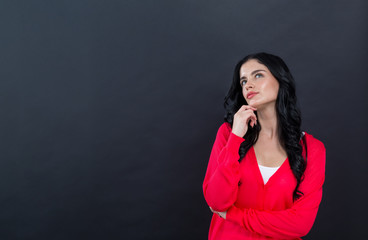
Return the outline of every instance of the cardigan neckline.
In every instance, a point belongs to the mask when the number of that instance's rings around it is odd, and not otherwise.
[[[277,177],[279,174],[279,172],[283,171],[283,170],[288,163],[288,156],[279,167],[275,173],[271,176],[267,182],[268,183],[264,183],[264,181],[258,165],[258,163],[255,152],[253,145],[251,148],[251,158],[253,161],[254,166],[257,170],[258,182],[261,183],[262,186],[265,187],[271,184],[272,183],[274,178],[278,178]]]

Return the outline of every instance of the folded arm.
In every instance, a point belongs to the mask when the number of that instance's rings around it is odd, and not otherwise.
[[[244,140],[244,139],[232,133],[229,123],[225,123],[220,126],[217,134],[215,142],[212,149],[205,178],[203,184],[203,193],[208,204],[214,211],[223,211],[227,209],[235,203],[237,195],[240,176],[239,167],[239,156],[238,152],[240,145]]]
[[[317,214],[318,208],[322,198],[322,187],[325,177],[325,157],[326,159],[325,149],[322,143],[318,141],[318,143],[312,149],[308,149],[308,161],[304,179],[299,188],[304,194],[302,197],[295,201],[292,207],[288,209],[279,211],[264,211],[252,209],[242,209],[232,206],[227,210],[226,216],[226,220],[234,222],[242,226],[248,230],[266,236],[277,238],[295,238],[305,236],[310,230],[313,224]]]

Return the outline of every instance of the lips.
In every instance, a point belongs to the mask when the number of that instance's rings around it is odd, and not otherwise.
[[[257,94],[259,93],[256,92],[250,92],[247,94],[247,98],[250,99]]]

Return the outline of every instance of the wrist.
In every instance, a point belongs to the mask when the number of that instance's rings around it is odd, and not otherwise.
[[[234,130],[233,128],[232,132],[233,134],[239,137],[242,137],[246,134],[241,134],[240,131]]]

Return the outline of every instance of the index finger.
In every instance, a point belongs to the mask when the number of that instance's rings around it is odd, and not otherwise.
[[[242,110],[251,109],[255,111],[258,109],[250,105],[242,105],[238,111]]]

